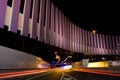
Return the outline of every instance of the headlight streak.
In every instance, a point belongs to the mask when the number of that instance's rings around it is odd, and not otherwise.
[[[65,66],[63,68],[65,69],[69,69],[73,67],[70,65]]]

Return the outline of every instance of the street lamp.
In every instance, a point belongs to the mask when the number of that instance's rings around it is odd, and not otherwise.
[[[67,56],[61,63],[61,64],[66,62],[69,58],[72,58],[72,56]]]
[[[56,51],[55,54],[56,55],[55,58],[56,59],[58,60],[55,65],[56,65],[60,62],[61,58],[60,57],[57,53]]]
[[[93,32],[94,35],[96,32],[96,30],[91,31]]]

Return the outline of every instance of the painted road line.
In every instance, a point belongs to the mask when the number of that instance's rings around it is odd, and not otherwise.
[[[60,79],[61,80],[78,80],[73,77],[65,73],[62,73],[62,75]]]

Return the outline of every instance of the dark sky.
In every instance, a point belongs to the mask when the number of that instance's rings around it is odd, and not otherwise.
[[[94,29],[97,30],[98,33],[107,34],[116,35],[120,35],[119,26],[120,28],[120,10],[119,6],[120,8],[119,2],[111,1],[107,1],[103,0],[105,1],[99,0],[101,1],[95,0],[96,1],[87,0],[89,1],[83,0],[52,0],[53,4],[54,2],[57,7],[58,5],[58,7],[68,18],[69,19],[78,26],[84,29],[91,31]]]

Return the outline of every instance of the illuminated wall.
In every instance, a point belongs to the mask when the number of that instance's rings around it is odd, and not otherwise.
[[[0,47],[0,52],[1,50],[0,57],[0,69],[17,69],[22,68],[20,69],[24,68],[22,69],[27,68],[25,69],[34,68],[49,68],[50,66],[50,64],[41,58],[27,53],[23,52],[13,49],[1,46]]]
[[[81,28],[79,28],[66,17],[50,0],[0,0],[0,28],[3,29],[5,24],[7,27],[8,25],[8,31],[10,31],[16,33],[17,33],[17,30],[19,30],[21,35],[24,36],[28,37],[28,34],[30,34],[30,38],[37,39],[37,40],[54,46],[58,47],[75,52],[78,52],[86,54],[98,54],[103,55],[110,54],[108,55],[116,54],[120,55],[120,48],[119,50],[117,44],[120,43],[120,36],[116,36],[100,34],[96,33],[95,34],[91,32],[85,30]],[[11,6],[8,4],[6,4],[10,1],[12,1]],[[23,11],[20,7],[23,6]],[[22,5],[21,4],[23,2],[25,3]]]
[[[105,61],[101,62],[103,61],[99,62],[92,62],[88,63],[88,66],[86,67],[96,68],[99,67],[97,68],[104,67],[108,67],[109,66],[108,62]]]

